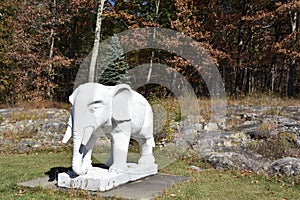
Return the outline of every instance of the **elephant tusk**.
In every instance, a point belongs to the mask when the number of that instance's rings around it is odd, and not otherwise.
[[[87,145],[94,131],[94,127],[86,127],[84,130],[84,135],[82,140],[82,144],[85,145]]]
[[[68,126],[63,139],[62,142],[62,143],[66,144],[68,142],[72,135],[72,127],[70,126]]]
[[[64,137],[62,141],[62,143],[66,144],[68,142],[72,135],[72,125],[73,123],[72,114],[71,114],[68,120],[67,125],[67,129],[65,133]]]

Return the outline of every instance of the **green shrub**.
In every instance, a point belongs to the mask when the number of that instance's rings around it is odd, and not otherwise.
[[[176,99],[170,98],[159,98],[155,96],[152,96],[148,98],[148,100],[151,105],[153,110],[154,130],[155,140],[158,141],[166,140],[168,141],[172,140],[175,130],[173,126],[174,122],[177,122],[181,120],[181,114],[179,111],[179,107],[178,103]]]

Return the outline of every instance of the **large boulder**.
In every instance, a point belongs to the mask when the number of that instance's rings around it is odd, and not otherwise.
[[[253,152],[247,149],[240,149],[240,150],[225,152],[218,152],[211,154],[213,155],[208,156],[207,160],[214,168],[219,169],[229,169],[231,168],[243,170],[249,170],[259,172],[266,172],[270,164],[270,160],[265,158],[259,154]]]
[[[283,174],[287,176],[293,176],[300,175],[300,159],[292,157],[287,157],[275,161],[272,163],[271,164],[269,168],[269,174],[272,175],[276,175]]]

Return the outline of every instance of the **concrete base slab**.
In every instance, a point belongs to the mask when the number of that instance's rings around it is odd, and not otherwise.
[[[128,199],[136,200],[147,199],[153,199],[154,197],[163,193],[163,191],[178,183],[186,181],[190,179],[189,177],[178,176],[174,176],[165,174],[156,174],[151,176],[132,182],[125,184],[108,191],[104,192],[90,192],[93,194],[98,195],[104,198],[117,197],[115,198]],[[64,190],[62,191],[68,190],[65,188],[57,187],[55,179],[51,182],[52,179],[47,176],[42,178],[32,180],[20,183],[18,185],[25,187],[41,187],[47,189],[49,188],[59,190]]]
[[[112,190],[101,193],[101,197],[109,198],[110,197],[115,197],[120,199],[141,200],[147,200],[154,199],[156,195],[157,196],[163,194],[164,191],[169,188],[178,183],[186,181],[191,179],[189,177],[175,176],[173,176],[165,174],[155,174],[157,175],[150,176],[140,180],[123,185]]]
[[[98,167],[94,167],[88,170],[87,174],[74,177],[73,172],[61,173],[58,174],[58,186],[61,187],[80,189],[94,191],[106,191],[123,184],[143,178],[152,175],[156,174],[158,170],[157,164],[149,166],[141,166],[134,163],[128,163],[128,169],[126,172],[122,173],[110,172],[106,169]]]
[[[27,181],[19,183],[18,185],[21,186],[25,187],[29,187],[33,188],[38,187],[50,189],[57,189],[57,186],[56,181],[49,181],[49,177],[48,176],[40,178]]]

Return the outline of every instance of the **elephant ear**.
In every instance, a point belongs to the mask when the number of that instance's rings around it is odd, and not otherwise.
[[[72,113],[71,111],[70,115],[67,125],[68,125],[64,136],[62,141],[63,143],[67,143],[71,137],[72,135],[73,129],[72,131],[73,123],[73,118]],[[73,107],[74,103],[75,97],[77,94],[79,89],[77,88],[69,97],[69,101],[72,105]]]
[[[116,86],[112,97],[112,116],[115,120],[120,121],[126,121],[130,120],[129,107],[129,102],[132,96],[131,89],[128,85],[124,84],[120,84]]]
[[[73,92],[69,97],[69,102],[73,105],[74,105],[74,101],[77,94],[79,90],[79,88],[76,88]]]

